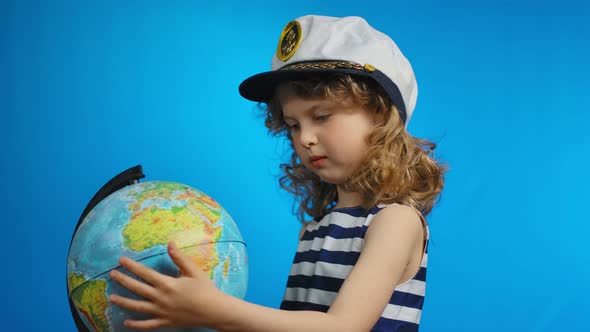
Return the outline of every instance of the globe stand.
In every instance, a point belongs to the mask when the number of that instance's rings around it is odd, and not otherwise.
[[[122,172],[114,177],[105,184],[101,188],[92,198],[83,211],[80,217],[73,233],[68,251],[68,258],[72,242],[80,225],[88,213],[101,201],[113,193],[126,186],[138,183],[140,179],[145,177],[141,165],[137,165]],[[79,332],[90,332],[82,320],[69,294],[67,280],[67,274],[66,277],[66,291],[68,291],[68,299],[72,315]]]

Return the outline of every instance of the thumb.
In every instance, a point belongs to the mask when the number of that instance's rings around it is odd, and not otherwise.
[[[194,277],[198,276],[198,274],[202,272],[196,263],[192,260],[179,249],[172,240],[168,245],[168,252],[173,262],[180,268],[181,276]]]

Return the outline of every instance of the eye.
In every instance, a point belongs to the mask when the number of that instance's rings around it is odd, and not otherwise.
[[[289,130],[293,131],[294,130],[298,130],[299,128],[299,124],[297,123],[286,123],[286,124],[289,129]]]
[[[331,115],[332,114],[320,114],[322,115],[318,115],[314,116],[314,120],[317,121],[322,122],[327,120]]]

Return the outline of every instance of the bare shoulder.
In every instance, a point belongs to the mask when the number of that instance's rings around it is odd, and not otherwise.
[[[394,236],[399,237],[393,234],[403,235],[406,236],[413,235],[422,240],[423,236],[424,222],[422,216],[414,209],[405,205],[394,204],[387,207],[378,212],[369,226],[367,233],[367,239],[378,236],[375,234]]]

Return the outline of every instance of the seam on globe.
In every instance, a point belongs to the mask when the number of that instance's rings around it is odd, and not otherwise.
[[[208,242],[187,246],[181,247],[178,249],[184,249],[196,247],[204,245],[220,243],[240,243],[247,247],[246,243],[242,241],[223,240],[225,241]],[[103,275],[107,274],[111,271],[117,269],[121,267],[121,265],[118,265],[111,268],[109,268],[104,272],[100,273],[88,278],[87,281],[95,279]],[[164,251],[162,252],[143,257],[135,261],[141,262],[150,258],[161,255],[167,252]],[[78,288],[82,286],[85,282],[72,289],[69,293],[70,298]]]

